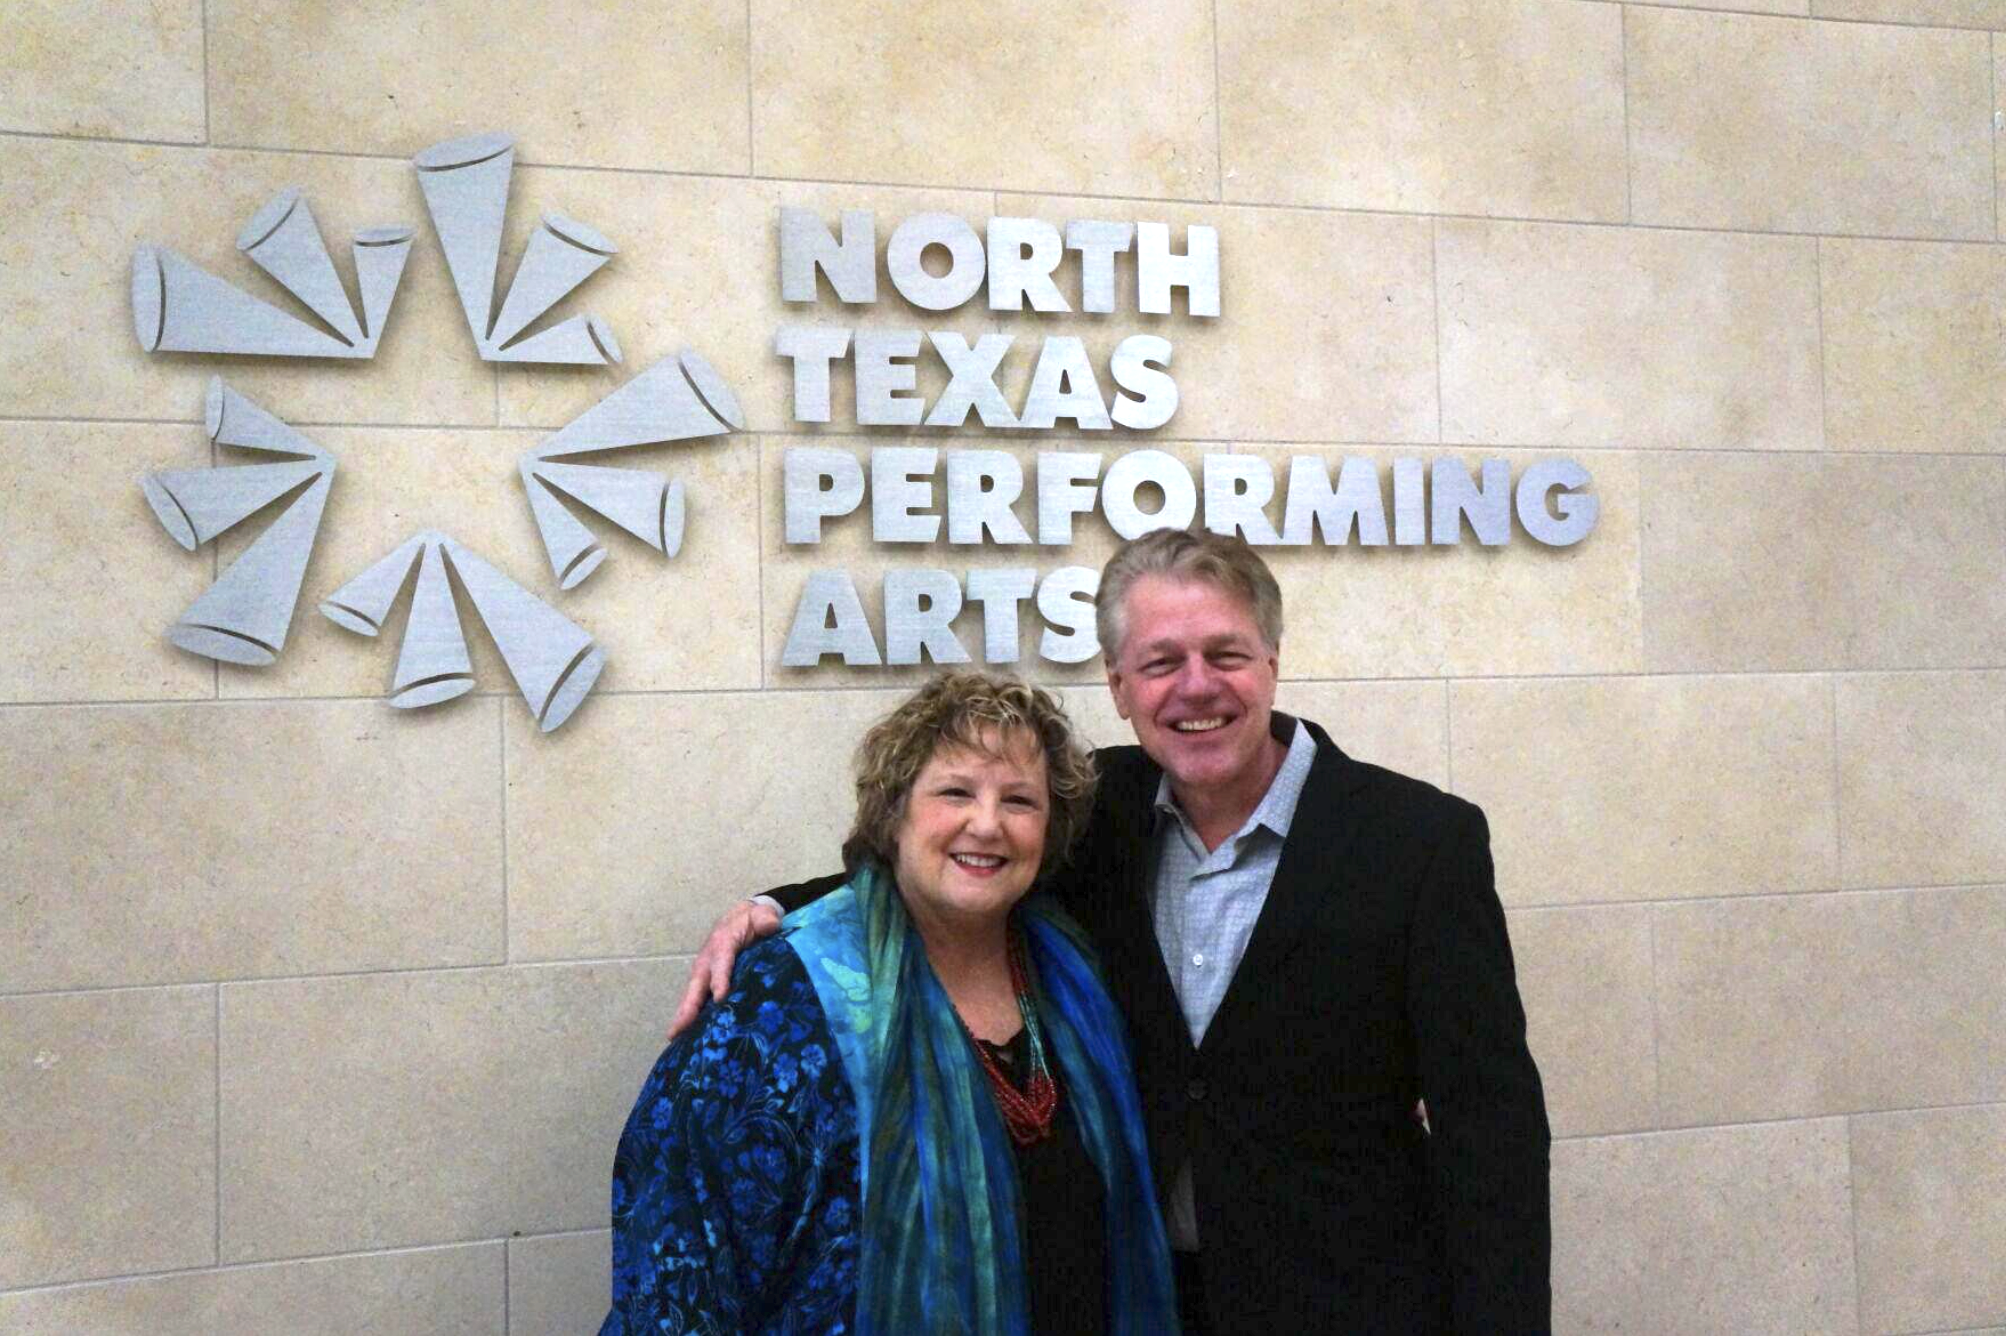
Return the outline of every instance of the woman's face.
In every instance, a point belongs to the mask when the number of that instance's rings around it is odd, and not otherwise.
[[[933,753],[913,783],[897,833],[897,881],[909,911],[921,927],[976,928],[1001,919],[1031,887],[1041,861],[1048,819],[1047,767],[1042,750],[1030,734],[1020,731],[984,738],[988,751],[943,746]]]

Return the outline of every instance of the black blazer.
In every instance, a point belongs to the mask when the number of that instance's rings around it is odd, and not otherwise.
[[[1209,1318],[1216,1333],[1517,1333],[1549,1330],[1548,1130],[1539,1075],[1524,1041],[1525,1025],[1480,809],[1421,782],[1348,758],[1312,723],[1317,749],[1271,889],[1247,950],[1201,1047],[1193,1048],[1155,937],[1148,893],[1152,865],[1153,801],[1162,772],[1135,746],[1103,749],[1094,815],[1073,859],[1051,884],[1098,944],[1112,993],[1129,1019],[1153,1160],[1165,1196],[1178,1164],[1192,1164]],[[790,911],[841,881],[828,879],[775,892]],[[1424,1096],[1433,1132],[1424,1134],[1412,1111]],[[1295,720],[1276,714],[1276,736],[1291,738]]]

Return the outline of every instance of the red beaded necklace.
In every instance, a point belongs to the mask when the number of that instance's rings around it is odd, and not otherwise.
[[[1013,931],[1009,938],[1008,955],[1012,985],[1029,1043],[1030,1072],[1021,1091],[1004,1075],[986,1044],[976,1038],[963,1021],[963,1028],[979,1058],[1005,1126],[1015,1144],[1025,1147],[1049,1136],[1058,1101],[1058,1089],[1050,1073],[1035,1004],[1028,987],[1025,951],[1021,934]]]

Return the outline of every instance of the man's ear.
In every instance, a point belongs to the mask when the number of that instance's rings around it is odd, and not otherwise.
[[[1125,721],[1129,719],[1130,715],[1123,691],[1124,681],[1123,676],[1111,660],[1104,660],[1107,683],[1119,717]]]

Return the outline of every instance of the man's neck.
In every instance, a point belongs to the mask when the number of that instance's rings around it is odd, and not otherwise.
[[[1226,784],[1198,790],[1187,790],[1171,780],[1172,795],[1208,852],[1214,851],[1242,827],[1264,798],[1288,755],[1289,745],[1270,735],[1259,755],[1259,764]]]

